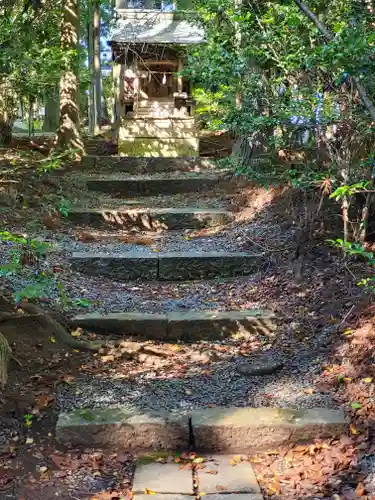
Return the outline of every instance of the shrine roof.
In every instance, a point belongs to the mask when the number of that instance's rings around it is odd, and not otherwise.
[[[111,34],[110,43],[132,43],[136,44],[141,43],[164,44],[179,44],[183,45],[198,44],[204,42],[204,35],[203,30],[198,27],[193,25],[185,20],[176,20],[169,18],[155,15],[144,19],[119,19]]]

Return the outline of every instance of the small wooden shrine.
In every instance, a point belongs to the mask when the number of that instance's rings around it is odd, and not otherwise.
[[[199,155],[199,141],[194,112],[191,83],[181,75],[184,65],[187,45],[203,43],[203,36],[201,30],[181,17],[174,4],[168,1],[148,0],[117,0],[118,19],[110,41],[112,52],[115,93],[115,121],[117,128],[119,154],[127,156],[163,156],[170,157]]]

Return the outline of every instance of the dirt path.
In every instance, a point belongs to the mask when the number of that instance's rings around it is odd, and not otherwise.
[[[355,285],[362,272],[362,266],[351,262],[349,276],[331,249],[322,243],[326,235],[317,230],[308,251],[301,283],[295,282],[291,260],[294,251],[297,219],[290,216],[290,198],[276,196],[271,204],[262,192],[263,203],[251,194],[251,205],[237,216],[241,221],[223,228],[152,234],[153,244],[143,247],[118,242],[118,237],[128,232],[110,229],[106,233],[114,239],[102,238],[103,233],[86,226],[77,226],[59,218],[48,229],[43,215],[35,209],[34,227],[23,215],[18,219],[9,217],[9,230],[28,233],[52,245],[44,260],[21,276],[13,275],[3,278],[2,285],[8,290],[20,288],[36,273],[52,270],[56,279],[49,289],[45,305],[60,309],[66,316],[93,311],[104,313],[135,310],[149,312],[267,308],[278,314],[279,326],[275,337],[236,338],[213,342],[162,344],[163,356],[146,356],[139,360],[131,360],[114,352],[95,355],[67,350],[52,339],[30,338],[29,332],[21,332],[10,341],[23,369],[13,367],[7,392],[2,395],[0,485],[0,499],[56,498],[103,499],[128,497],[134,458],[118,450],[110,454],[99,450],[59,450],[53,438],[56,412],[74,407],[115,405],[128,405],[143,408],[189,409],[204,406],[284,406],[299,408],[344,406],[353,415],[355,432],[338,441],[317,444],[314,449],[280,450],[253,460],[266,495],[276,498],[331,498],[343,488],[355,490],[364,479],[364,469],[356,467],[363,452],[371,449],[368,418],[372,411],[372,368],[366,356],[372,347],[372,323],[358,344],[354,334],[342,335],[362,312],[365,295]],[[72,251],[115,252],[136,250],[150,255],[167,250],[208,251],[214,248],[229,251],[263,251],[268,264],[249,277],[198,282],[137,282],[115,281],[100,276],[91,277],[73,270],[68,259]],[[197,202],[210,206],[228,208],[244,192],[238,192],[232,197],[212,192],[196,198]],[[71,186],[71,206],[80,201],[87,206],[98,206],[103,200],[81,191],[82,181],[75,179]],[[248,367],[274,365],[276,371],[260,376],[249,375]],[[107,340],[94,332],[77,331],[76,338],[88,340]],[[183,206],[192,202],[193,196],[189,193],[189,199],[181,195],[172,196],[173,203]],[[9,243],[0,242],[2,264],[7,264]],[[152,201],[158,206],[168,206],[168,201],[163,197]],[[97,239],[85,241],[82,234],[95,234]],[[105,202],[118,206],[118,201],[105,197]],[[351,403],[359,401],[361,408],[351,408]],[[355,487],[344,476],[354,477]],[[148,344],[157,349],[162,347],[157,344]],[[151,235],[137,233],[141,238]]]

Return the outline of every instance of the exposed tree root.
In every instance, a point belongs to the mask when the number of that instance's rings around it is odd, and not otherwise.
[[[8,378],[8,368],[9,362],[12,356],[12,352],[9,345],[7,340],[4,335],[0,331],[0,384],[1,388],[4,388],[7,382]]]
[[[22,302],[17,308],[3,297],[0,295],[0,325],[2,333],[0,335],[0,385],[4,386],[7,380],[7,375],[9,360],[13,359],[19,366],[23,366],[13,355],[6,338],[10,339],[16,331],[25,332],[30,331],[35,336],[53,337],[60,343],[70,348],[82,351],[97,352],[101,354],[113,353],[117,355],[125,356],[128,359],[144,362],[148,356],[154,357],[156,356],[165,357],[169,354],[138,342],[130,341],[109,340],[104,343],[100,341],[96,342],[82,341],[75,338],[69,332],[70,328],[69,321],[59,313],[50,312],[46,311],[39,306],[28,302]]]

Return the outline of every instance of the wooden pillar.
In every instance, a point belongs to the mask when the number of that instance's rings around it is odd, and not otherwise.
[[[124,113],[124,108],[122,103],[124,95],[124,65],[114,62],[112,69],[113,80],[114,90],[114,101],[113,118],[113,122],[117,128]]]
[[[180,73],[182,72],[183,68],[183,62],[181,58],[179,58],[178,61],[178,70],[177,87],[178,93],[181,94],[182,92],[183,86],[183,82],[182,77]]]

